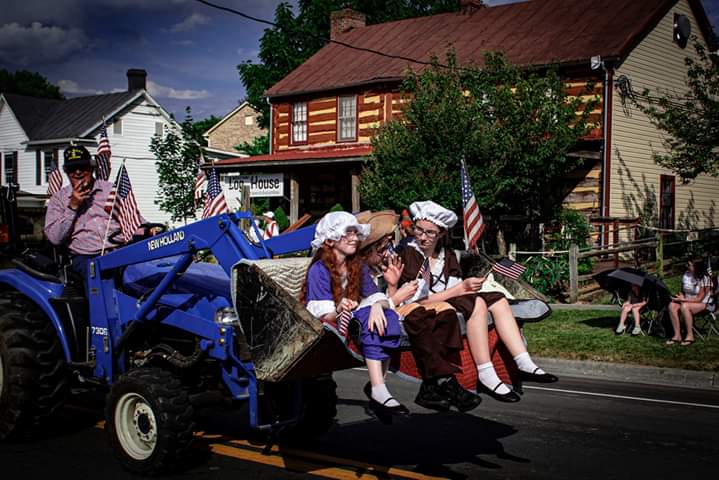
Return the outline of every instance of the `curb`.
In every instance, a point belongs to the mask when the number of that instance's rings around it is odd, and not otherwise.
[[[536,357],[537,363],[541,365],[554,374],[581,377],[599,378],[637,383],[673,386],[679,386],[689,388],[719,390],[719,372],[687,370],[683,369],[643,366],[607,362],[570,360],[551,358],[544,358]]]
[[[579,310],[599,310],[618,311],[622,310],[620,306],[611,304],[607,305],[579,304],[560,304],[552,303],[554,304],[549,304],[550,308],[554,311]]]

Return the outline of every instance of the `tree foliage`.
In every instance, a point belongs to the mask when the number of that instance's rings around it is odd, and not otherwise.
[[[456,0],[299,0],[297,16],[289,4],[283,2],[276,8],[274,22],[277,26],[266,29],[260,41],[259,63],[246,62],[238,65],[240,77],[245,87],[249,103],[260,113],[259,125],[264,128],[269,128],[269,106],[263,99],[264,92],[287,75],[321,48],[330,34],[330,12],[348,7],[367,14],[367,24],[372,24],[425,15],[454,11],[460,7]]]
[[[555,72],[535,73],[522,71],[512,66],[499,54],[486,54],[484,68],[459,67],[453,54],[449,53],[444,67],[436,63],[419,74],[409,72],[402,86],[406,102],[401,120],[386,123],[373,138],[373,153],[361,178],[360,189],[364,203],[372,209],[393,208],[399,211],[415,200],[430,199],[456,211],[461,211],[460,159],[465,158],[477,202],[483,213],[526,215],[532,221],[549,216],[561,200],[559,184],[564,176],[578,165],[578,159],[566,155],[586,131],[588,115],[594,104],[594,100],[583,109],[580,98],[569,99],[562,81]],[[585,112],[577,117],[575,111]]]
[[[251,156],[267,154],[269,153],[269,134],[256,137],[250,142],[244,142],[233,147],[238,151]]]
[[[697,59],[687,56],[684,61],[687,67],[687,91],[682,95],[669,94],[656,97],[650,96],[649,90],[643,91],[642,100],[637,101],[638,107],[649,116],[651,122],[668,135],[664,143],[669,153],[655,153],[654,158],[656,163],[675,172],[684,180],[694,179],[702,173],[719,177],[719,57],[709,54],[697,38],[693,36],[693,44],[697,54]]]
[[[184,221],[195,216],[195,209],[193,197],[194,189],[194,181],[196,177],[200,155],[200,144],[197,139],[197,132],[193,127],[193,119],[191,115],[191,109],[187,106],[186,115],[179,132],[169,129],[163,137],[156,136],[151,140],[150,149],[155,156],[159,177],[159,189],[157,203],[162,210],[170,214],[172,221]]]
[[[58,99],[65,99],[61,93],[59,87],[52,84],[43,76],[38,73],[25,70],[20,70],[13,72],[4,69],[0,69],[0,93],[11,93],[41,98]]]

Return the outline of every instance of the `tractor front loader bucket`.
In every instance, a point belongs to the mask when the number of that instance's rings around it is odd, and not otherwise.
[[[326,373],[362,365],[361,359],[346,347],[342,339],[332,327],[324,324],[307,311],[299,300],[300,292],[311,258],[289,258],[274,260],[243,260],[234,266],[232,275],[233,301],[250,350],[256,377],[262,381],[278,382],[288,379],[310,378]]]

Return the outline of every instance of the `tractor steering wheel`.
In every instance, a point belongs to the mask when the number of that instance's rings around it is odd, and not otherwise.
[[[153,223],[147,222],[140,225],[137,229],[145,229],[145,235],[133,235],[133,238],[128,242],[123,241],[121,237],[122,233],[121,230],[116,231],[108,237],[108,241],[116,245],[123,245],[133,243],[139,240],[150,237],[149,230],[156,228],[160,230],[155,234],[160,234],[167,231],[167,225],[159,223]]]

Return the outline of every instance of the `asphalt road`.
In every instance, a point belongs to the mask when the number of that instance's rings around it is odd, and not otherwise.
[[[555,385],[528,387],[520,403],[506,405],[485,397],[479,408],[469,414],[431,412],[411,403],[418,385],[392,376],[389,380],[391,392],[410,407],[413,415],[388,427],[367,415],[361,388],[367,377],[364,371],[347,371],[336,374],[340,399],[337,426],[317,442],[291,446],[267,446],[247,432],[238,417],[211,412],[204,420],[191,470],[171,477],[199,479],[278,478],[430,478],[603,478],[715,478],[719,469],[719,391],[688,390],[667,387],[565,378]],[[44,478],[64,473],[76,478],[100,478],[104,480],[128,478],[112,456],[92,402],[66,408],[57,425],[45,438],[0,445],[0,476],[3,480]]]

